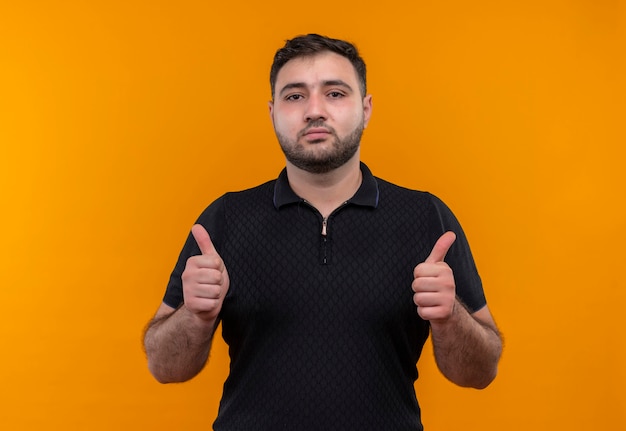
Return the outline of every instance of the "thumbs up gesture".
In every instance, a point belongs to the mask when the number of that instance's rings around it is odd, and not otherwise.
[[[229,278],[227,270],[222,259],[217,252],[206,229],[201,225],[197,224],[192,227],[191,232],[200,248],[201,255],[193,256],[188,259],[182,275],[184,304],[186,308],[204,321],[211,322],[216,319],[221,309],[224,298],[229,288]]]
[[[417,311],[422,319],[432,321],[444,321],[452,315],[456,298],[455,282],[452,270],[444,261],[446,254],[456,239],[456,235],[450,231],[443,234],[435,244],[430,254],[424,262],[417,265],[414,270],[414,280],[411,287],[414,292],[413,299],[417,307]]]

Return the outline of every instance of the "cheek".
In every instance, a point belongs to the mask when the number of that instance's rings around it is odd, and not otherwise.
[[[351,112],[344,115],[339,123],[344,131],[351,131],[355,129],[355,128],[363,123],[363,112],[355,110]]]
[[[294,113],[284,112],[276,113],[275,110],[273,118],[274,128],[278,131],[284,134],[296,133],[301,129],[301,125],[297,117]]]

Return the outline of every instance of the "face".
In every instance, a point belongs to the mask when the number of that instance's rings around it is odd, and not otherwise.
[[[355,156],[359,148],[362,133],[368,122],[371,114],[371,96],[362,96],[359,89],[359,81],[355,70],[350,61],[341,55],[330,52],[324,52],[313,56],[296,58],[286,63],[277,74],[274,99],[270,104],[270,113],[278,140],[288,162],[300,169],[313,173],[324,173],[329,172],[343,165]]]

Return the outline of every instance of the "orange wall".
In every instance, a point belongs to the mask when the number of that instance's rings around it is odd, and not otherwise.
[[[289,36],[312,31],[356,41],[369,65],[370,90],[374,96],[374,115],[363,142],[363,157],[377,175],[407,186],[427,190],[441,196],[458,214],[471,241],[493,312],[508,341],[497,381],[484,392],[455,388],[436,372],[429,349],[421,361],[423,376],[417,386],[428,430],[626,429],[626,342],[623,333],[625,219],[625,5],[623,1],[519,1],[384,2],[372,8],[351,0],[317,6],[289,1],[239,3],[202,1],[24,1],[0,4],[0,252],[3,310],[0,314],[0,428],[10,430],[208,429],[214,417],[227,365],[225,347],[215,344],[212,362],[196,380],[182,385],[160,386],[148,375],[140,343],[141,329],[155,311],[186,232],[203,207],[223,192],[251,186],[276,176],[283,163],[268,117],[268,71],[273,53]]]

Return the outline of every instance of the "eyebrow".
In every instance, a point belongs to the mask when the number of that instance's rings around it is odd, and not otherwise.
[[[322,87],[337,86],[343,87],[351,92],[353,91],[352,87],[344,81],[339,79],[335,80],[327,80],[322,82]],[[297,89],[306,88],[308,85],[303,82],[296,82],[287,84],[280,90],[279,95],[282,95],[286,91],[292,89]]]

